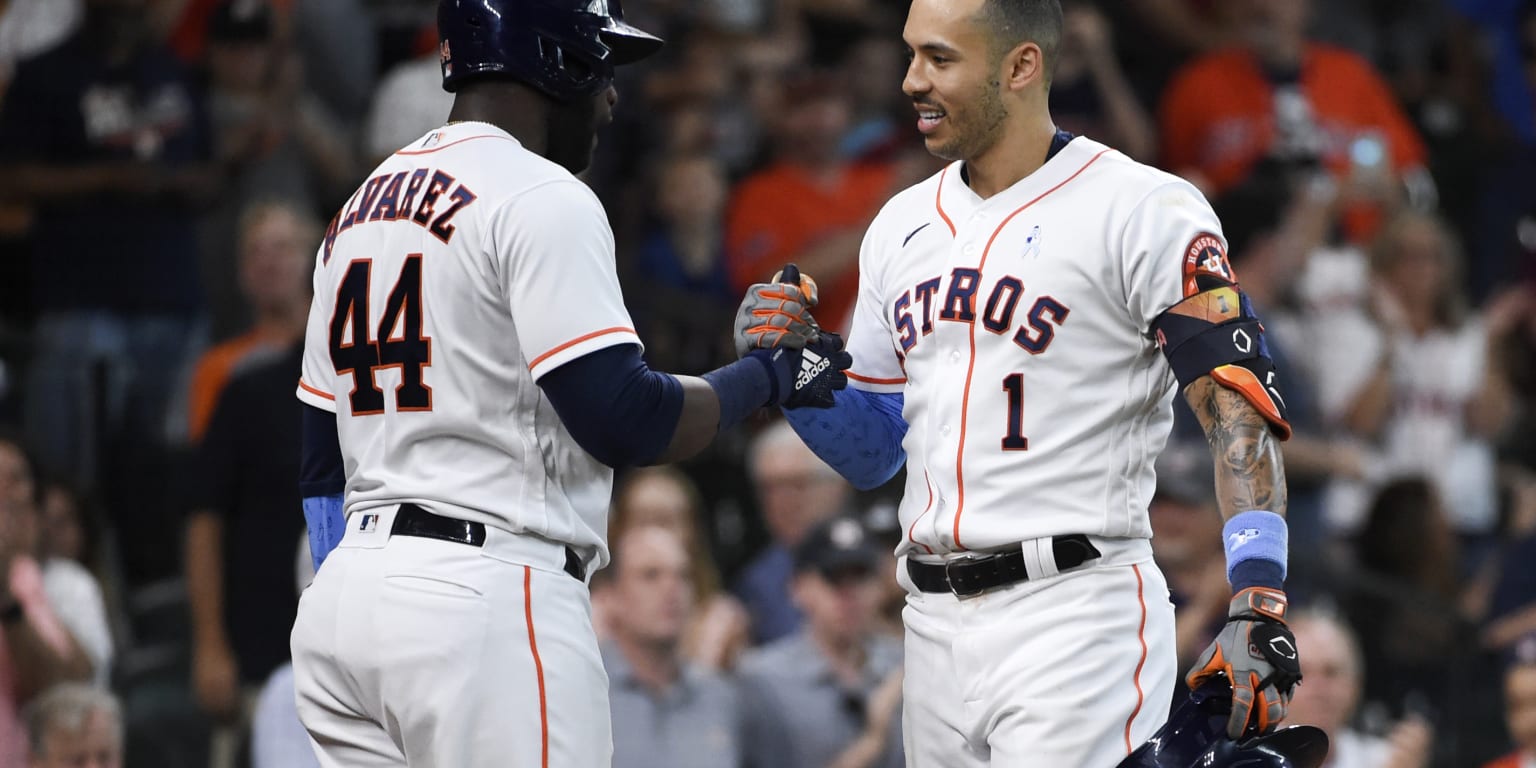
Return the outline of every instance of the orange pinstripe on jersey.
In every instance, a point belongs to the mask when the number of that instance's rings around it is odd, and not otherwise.
[[[547,704],[545,682],[542,664],[537,645],[533,616],[531,594],[531,567],[524,566],[525,617],[528,630],[528,640],[536,671],[541,735],[541,768],[549,768],[549,738]]]
[[[865,376],[848,371],[844,372],[848,378],[865,383],[887,385],[900,384],[905,383],[906,378],[878,378]]]
[[[957,496],[953,527],[954,549],[964,549],[960,537],[960,522],[964,507],[965,487],[963,476],[963,463],[968,415],[968,406],[976,354],[975,327],[973,322],[969,330],[970,353],[961,407],[961,423],[957,449],[956,466]],[[1104,149],[1096,154],[1068,177],[1022,205],[1009,214],[995,229],[984,248],[982,257],[976,269],[978,273],[983,272],[991,248],[1000,234],[1013,218],[1075,179],[1111,149]],[[939,185],[942,189],[942,177]]]
[[[1145,635],[1147,619],[1147,609],[1144,593],[1144,582],[1138,565],[1132,565],[1137,581],[1137,595],[1140,608],[1140,622],[1138,630],[1138,638],[1141,648],[1141,654],[1133,675],[1133,681],[1137,694],[1136,705],[1127,719],[1124,733],[1126,753],[1129,754],[1133,749],[1131,738],[1132,725],[1142,706],[1144,698],[1144,694],[1140,681],[1140,676],[1148,654],[1148,648]]]
[[[634,333],[633,328],[623,327],[611,327],[589,333],[563,343],[543,353],[530,362],[528,367],[531,370],[544,360],[570,347],[593,338],[613,333]]]
[[[948,227],[952,237],[956,235],[956,229],[952,221],[947,215],[943,209],[942,204],[942,193],[949,166],[946,166],[941,172],[937,190],[935,194],[935,208],[941,218]]]
[[[335,396],[318,389],[308,384],[301,378],[298,383],[302,389],[327,400],[333,401],[335,400]]]

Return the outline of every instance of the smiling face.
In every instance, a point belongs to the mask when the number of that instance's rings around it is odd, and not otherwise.
[[[1060,38],[1061,12],[1055,0],[1010,0],[1007,6],[996,0],[913,0],[903,35],[911,59],[902,86],[918,112],[918,127],[930,152],[944,159],[973,161],[997,145],[1009,128],[1011,117],[1045,109],[1045,92],[1049,82],[1047,67]]]
[[[911,98],[919,116],[917,126],[930,153],[948,160],[975,158],[995,144],[1009,115],[1001,95],[1000,65],[992,51],[989,36],[979,19],[984,0],[913,0],[902,37],[912,55],[902,89]]]

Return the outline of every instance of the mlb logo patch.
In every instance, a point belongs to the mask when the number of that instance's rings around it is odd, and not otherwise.
[[[359,530],[366,533],[376,531],[379,518],[379,514],[363,514],[360,519]]]
[[[422,148],[430,148],[440,143],[444,136],[444,132],[434,132],[425,139],[422,144]]]

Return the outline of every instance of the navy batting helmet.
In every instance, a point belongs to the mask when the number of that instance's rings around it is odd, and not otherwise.
[[[451,92],[464,80],[485,75],[505,76],[526,83],[562,102],[598,93],[612,81],[615,66],[642,59],[659,49],[663,40],[624,22],[619,0],[440,0],[438,14],[439,48],[444,88]]]
[[[1322,730],[1311,726],[1286,727],[1262,736],[1233,740],[1226,735],[1225,728],[1231,705],[1231,691],[1224,679],[1215,678],[1191,693],[1189,698],[1175,710],[1165,725],[1150,739],[1121,762],[1117,768],[1318,768],[1327,756],[1329,739]]]

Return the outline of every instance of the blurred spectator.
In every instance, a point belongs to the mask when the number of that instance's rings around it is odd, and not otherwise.
[[[1499,549],[1491,559],[1497,563],[1498,574],[1491,591],[1483,642],[1485,647],[1500,652],[1515,648],[1517,641],[1536,636],[1536,475],[1528,471],[1511,469],[1508,479],[1509,510]]]
[[[1536,472],[1536,442],[1529,439],[1530,434],[1536,434],[1536,244],[1534,242],[1530,266],[1531,276],[1509,292],[1509,299],[1501,298],[1502,309],[1516,316],[1503,336],[1490,335],[1491,347],[1500,358],[1496,363],[1506,372],[1509,388],[1514,398],[1514,412],[1503,432],[1499,452],[1501,460],[1529,471]],[[1490,318],[1489,325],[1498,326],[1497,318]]]
[[[899,521],[898,500],[877,500],[862,510],[861,517],[864,527],[879,555],[875,571],[879,591],[874,630],[897,638],[903,637],[905,632],[902,617],[908,593],[896,577],[898,562],[896,551],[904,540],[906,534]]]
[[[1238,0],[1234,5],[1240,44],[1204,55],[1182,69],[1164,94],[1160,108],[1163,165],[1216,197],[1250,177],[1259,161],[1268,157],[1302,173],[1318,166],[1332,174],[1348,199],[1361,202],[1346,212],[1346,232],[1353,240],[1369,236],[1379,225],[1380,211],[1393,209],[1405,196],[1404,182],[1410,182],[1424,200],[1430,196],[1423,144],[1384,82],[1361,57],[1347,51],[1306,40],[1305,33],[1311,0]]]
[[[734,357],[730,333],[731,321],[741,296],[729,285],[724,261],[723,222],[727,183],[720,163],[708,155],[695,153],[668,157],[659,164],[652,201],[657,219],[635,254],[634,277],[629,284],[637,288],[636,317],[640,332],[647,341],[646,354],[650,366],[690,374],[708,371]]]
[[[902,147],[920,147],[907,122],[911,112],[911,103],[899,87],[855,87],[849,89],[851,112],[850,127],[840,140],[839,151],[844,157],[859,159],[877,159],[887,157]],[[841,75],[846,83],[891,83],[900,77],[904,66],[901,49],[890,35],[883,33],[866,33],[849,47],[841,66]]]
[[[1496,349],[1490,355],[1490,345],[1508,333],[1520,318],[1521,293],[1493,304],[1481,318],[1467,316],[1459,274],[1459,254],[1452,235],[1441,222],[1429,216],[1409,213],[1398,217],[1383,231],[1371,258],[1378,288],[1371,307],[1382,338],[1376,371],[1354,398],[1347,423],[1358,434],[1379,439],[1386,474],[1424,474],[1434,481],[1456,532],[1475,539],[1491,533],[1497,520],[1492,443],[1510,416],[1511,397]]]
[[[1207,53],[1228,43],[1235,35],[1231,17],[1235,14],[1222,3],[1205,0],[1132,0],[1129,4],[1138,16],[1142,26],[1167,50],[1176,55],[1197,55]]]
[[[454,97],[442,88],[442,73],[434,26],[431,42],[416,58],[397,64],[386,73],[373,94],[372,102],[365,121],[362,140],[364,164],[371,167],[430,131],[445,124]]]
[[[1363,648],[1365,696],[1395,710],[1417,700],[1435,702],[1454,712],[1454,697],[1473,693],[1458,673],[1475,649],[1470,625],[1462,604],[1465,586],[1458,567],[1458,543],[1434,485],[1423,477],[1395,481],[1380,491],[1355,542],[1358,573],[1339,585],[1344,592],[1340,600]]]
[[[734,289],[739,292],[754,283],[767,281],[784,263],[793,262],[820,285],[816,319],[828,330],[843,330],[856,296],[858,254],[866,226],[896,187],[894,168],[890,163],[852,163],[838,154],[838,144],[849,128],[852,104],[839,81],[830,73],[812,72],[786,79],[774,128],[776,153],[772,165],[744,179],[733,192],[726,224],[727,264]]]
[[[60,45],[19,65],[0,114],[0,145],[10,198],[33,205],[37,214],[31,231],[33,300],[40,315],[34,337],[36,352],[27,389],[28,426],[46,467],[90,488],[103,478],[120,513],[133,509],[134,525],[120,527],[130,579],[158,575],[175,561],[164,551],[169,500],[162,497],[169,394],[194,341],[198,306],[197,247],[190,208],[207,195],[213,177],[201,164],[206,158],[205,131],[195,90],[171,53],[148,35],[144,0],[88,0],[83,27]],[[112,477],[98,478],[94,461],[105,446]]]
[[[317,222],[305,211],[284,203],[272,202],[250,205],[240,216],[238,243],[239,281],[244,300],[254,318],[248,331],[204,352],[193,371],[188,400],[188,434],[193,443],[200,442],[220,396],[230,377],[244,368],[281,354],[303,335],[308,316],[313,263],[321,232]]]
[[[309,74],[311,87],[331,111],[340,117],[345,126],[344,135],[349,147],[356,124],[367,108],[377,70],[377,43],[373,16],[360,0],[179,0],[180,6],[171,24],[170,42],[177,52],[187,63],[203,60],[215,32],[222,6],[234,2],[240,15],[272,13],[283,37],[292,41],[302,61],[302,68]]]
[[[309,736],[298,717],[295,701],[296,695],[292,663],[287,663],[275,670],[262,689],[252,718],[251,753],[251,768],[321,768]]]
[[[1132,90],[1115,55],[1112,30],[1105,16],[1088,0],[1065,3],[1061,48],[1049,92],[1052,115],[1059,128],[1100,141],[1139,161],[1150,162],[1156,151],[1155,131],[1151,118]]]
[[[29,468],[16,450],[0,450],[0,768],[24,768],[26,761],[27,742],[18,713],[23,705],[57,682],[86,679],[91,673],[90,661],[58,616],[44,587],[39,567],[29,554],[28,508],[33,502]]]
[[[610,679],[609,701],[613,714],[614,768],[689,768],[728,768],[745,765],[742,711],[737,690],[715,674],[690,662],[682,653],[682,640],[695,604],[691,581],[691,559],[683,540],[668,528],[643,523],[627,528],[613,540],[614,561],[610,565],[612,598],[621,609],[611,612],[611,640],[604,645],[603,660]]]
[[[11,0],[0,11],[0,101],[17,63],[47,51],[70,36],[80,24],[83,13],[82,0]]]
[[[251,727],[251,768],[321,768],[310,737],[299,719],[292,662],[286,662],[272,672],[263,686],[254,708]],[[314,579],[314,568],[306,536],[301,536],[300,551],[296,562],[297,590],[300,594]]]
[[[1215,471],[1207,444],[1172,440],[1159,456],[1155,466],[1157,485],[1148,511],[1153,529],[1152,544],[1156,563],[1167,579],[1176,614],[1176,646],[1179,669],[1188,669],[1225,623],[1232,592],[1228,583],[1221,530],[1223,522],[1215,504]],[[1187,695],[1182,689],[1175,692],[1177,702]]]
[[[73,647],[83,654],[87,675],[98,685],[105,687],[110,677],[113,648],[111,631],[101,587],[92,574],[76,561],[50,556],[52,546],[47,539],[40,506],[45,499],[35,474],[35,469],[19,441],[0,434],[0,498],[8,499],[9,511],[5,518],[3,537],[12,559],[11,574],[13,589],[18,578],[27,581],[38,577],[48,612],[56,616]],[[74,678],[80,667],[77,659],[70,659],[67,666],[67,677]]]
[[[1536,636],[1530,636],[1517,645],[1504,674],[1503,686],[1506,726],[1516,748],[1514,752],[1487,764],[1483,768],[1527,768],[1536,762]]]
[[[1491,61],[1492,77],[1487,81],[1493,105],[1511,133],[1525,146],[1536,146],[1536,105],[1532,101],[1532,92],[1536,85],[1536,6],[1525,0],[1449,0],[1450,7],[1485,30],[1487,37],[1485,42]]]
[[[86,532],[84,501],[74,488],[62,482],[45,482],[43,486],[41,517],[42,534],[41,539],[42,557],[47,560],[59,559],[73,561],[89,568],[94,561],[93,542]]]
[[[236,277],[236,263],[227,256],[243,245],[240,241],[242,218],[260,202],[279,200],[306,218],[318,210],[334,210],[357,180],[352,148],[333,113],[308,89],[298,55],[287,47],[279,34],[273,12],[263,0],[225,0],[213,10],[208,29],[209,100],[215,148],[228,176],[223,194],[204,222],[204,281],[212,302],[211,328],[214,339],[228,338],[244,323],[238,294],[251,288]],[[299,246],[313,254],[317,238]]]
[[[291,7],[289,24],[293,30],[295,47],[301,58],[308,86],[341,124],[341,139],[348,148],[355,145],[360,121],[366,113],[373,94],[380,66],[374,16],[365,0],[282,0]]]
[[[1432,756],[1434,734],[1428,722],[1417,716],[1409,716],[1392,728],[1385,738],[1360,732],[1351,726],[1361,697],[1363,673],[1359,646],[1349,629],[1338,620],[1322,613],[1303,611],[1292,616],[1289,623],[1294,635],[1305,684],[1297,686],[1286,717],[1286,725],[1310,725],[1323,729],[1330,737],[1329,754],[1323,768],[1428,768]]]
[[[754,642],[766,643],[788,635],[798,630],[802,615],[789,593],[795,570],[793,553],[813,526],[846,510],[852,498],[852,487],[805,446],[786,421],[775,420],[755,437],[748,451],[747,470],[757,494],[759,510],[771,536],[771,545],[745,567],[734,588],[750,616]]]
[[[824,521],[809,532],[795,550],[794,598],[807,617],[802,630],[753,652],[742,661],[741,674],[747,710],[750,755],[762,766],[851,766],[895,768],[905,765],[900,724],[901,640],[875,631],[875,614],[880,593],[875,570],[879,555],[857,518],[839,517]]]
[[[122,768],[125,738],[124,722],[120,704],[112,694],[99,689],[77,684],[63,684],[49,690],[30,705],[27,711],[27,726],[32,768]]]
[[[305,532],[299,490],[300,408],[292,393],[300,370],[302,344],[295,343],[280,357],[235,376],[221,396],[200,449],[193,477],[192,512],[186,523],[186,577],[193,629],[193,690],[202,709],[223,726],[216,736],[216,759],[233,760],[259,690],[273,671],[290,659],[288,636],[297,611],[297,595],[290,589],[273,587],[293,583],[294,542]]]
[[[1479,89],[1474,96],[1479,102],[1488,102],[1491,115],[1478,138],[1483,155],[1476,181],[1480,190],[1474,199],[1477,208],[1467,232],[1473,294],[1479,297],[1522,276],[1522,258],[1528,271],[1532,254],[1536,254],[1536,186],[1528,182],[1536,173],[1536,4],[1527,0],[1452,0],[1449,4],[1477,26],[1479,34],[1470,46],[1488,61],[1466,78],[1466,85]]]
[[[660,526],[675,534],[687,550],[692,607],[681,640],[681,654],[684,659],[706,670],[730,669],[749,640],[749,621],[744,608],[733,596],[722,592],[719,573],[710,555],[709,540],[704,531],[703,504],[697,487],[689,477],[674,467],[663,466],[633,469],[616,486],[614,507],[609,527],[610,540],[616,542],[630,531],[645,526]],[[601,623],[607,625],[610,617],[627,610],[626,603],[615,600],[614,590],[602,589],[594,601],[603,604]]]

